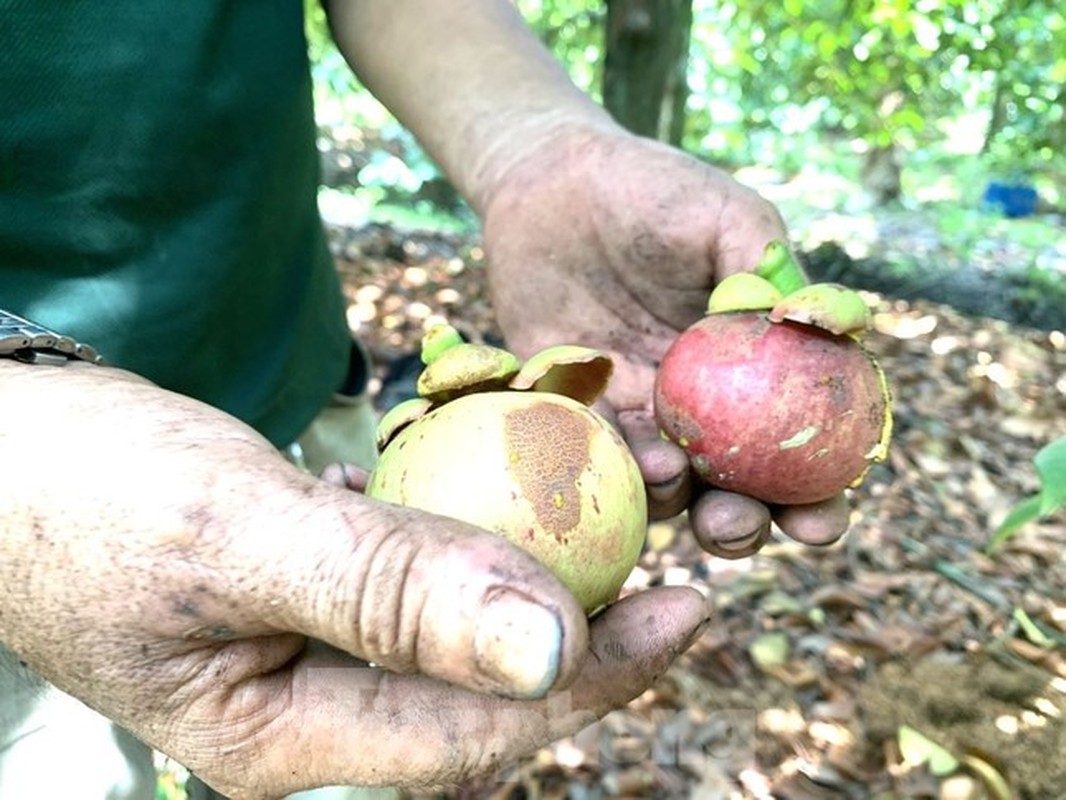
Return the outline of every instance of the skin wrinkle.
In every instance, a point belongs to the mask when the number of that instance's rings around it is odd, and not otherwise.
[[[644,337],[653,338],[664,335],[674,330],[673,321],[646,308],[644,300],[652,290],[657,294],[668,291],[683,294],[688,290],[682,287],[674,288],[657,285],[653,287],[633,285],[625,276],[612,273],[617,280],[614,285],[622,288],[625,293],[612,291],[610,285],[602,286],[593,281],[588,283],[594,294],[622,324],[613,329],[627,332],[631,330],[634,322],[645,313],[652,314],[652,320],[660,325],[660,330],[643,329]],[[664,253],[668,250],[658,232],[649,227],[635,235],[625,249],[638,257],[634,259],[648,267],[652,262],[651,253]],[[657,347],[652,347],[642,340],[641,345],[641,357],[660,359],[662,354]],[[599,252],[610,253],[612,249],[602,238],[601,226],[597,225],[594,229]],[[654,241],[654,247],[645,248],[638,245],[638,241]],[[625,348],[614,348],[627,354],[630,359],[636,357]],[[599,277],[600,282],[606,282],[606,276],[596,272],[592,277]]]
[[[357,584],[357,610],[353,618],[358,622],[355,637],[361,655],[372,660],[379,660],[396,670],[411,671],[418,665],[415,647],[417,636],[406,636],[403,624],[406,613],[413,613],[413,620],[420,620],[425,610],[425,597],[420,598],[421,607],[407,612],[408,592],[404,591],[411,567],[420,556],[421,546],[414,547],[400,521],[396,521],[378,535],[369,554],[360,553],[355,557],[367,566]],[[390,642],[366,637],[366,631],[383,631],[391,633]],[[389,579],[396,574],[399,559],[401,586],[390,585]],[[392,607],[385,614],[384,624],[375,624],[382,614],[382,605]],[[410,644],[412,648],[409,652],[401,652],[397,644]],[[380,571],[375,568],[383,563],[388,568]],[[382,597],[386,598],[383,605],[376,602]]]
[[[243,659],[230,647],[215,656],[228,662],[223,666],[224,682],[219,686],[212,658],[204,664],[204,668],[181,686],[184,690],[175,700],[174,707],[185,719],[180,723],[200,732],[214,731],[214,735],[203,739],[198,748],[204,756],[188,758],[188,767],[195,769],[201,760],[208,762],[217,757],[217,751],[222,750],[235,756],[226,760],[233,765],[253,764],[270,755],[272,750],[291,750],[298,738],[299,727],[292,726],[290,712],[294,705],[293,677],[277,672],[301,653],[298,647],[285,658],[254,660]],[[249,768],[243,775],[228,775],[231,785],[251,789],[258,785]],[[196,682],[206,683],[208,690],[192,686]],[[247,678],[235,678],[238,672],[248,672]],[[210,721],[221,719],[226,722],[218,726]],[[239,669],[234,666],[246,661],[247,665]],[[272,730],[280,725],[278,734]]]
[[[651,294],[662,294],[662,286],[636,287],[625,282],[605,292],[601,282],[590,280],[589,273],[579,273],[571,276],[571,282],[576,281],[577,287],[571,286],[571,296],[577,294],[583,286],[589,297],[579,304],[585,307],[597,307],[612,315],[599,326],[603,330],[621,327],[630,331],[621,342],[624,350],[638,345],[644,358],[660,358],[661,338],[672,337],[674,328],[670,322],[649,314],[637,300]],[[627,222],[594,216],[584,233],[595,244],[589,249],[601,254],[605,261],[614,262],[615,248],[606,246],[601,232],[616,227],[630,227]],[[551,185],[545,185],[544,175],[549,172],[539,168],[538,173],[527,178],[535,195],[551,191]],[[564,171],[571,159],[577,157],[565,152],[548,156],[561,164]],[[658,330],[646,329],[641,336],[641,319],[653,320],[663,326]],[[500,201],[505,205],[524,199],[523,193],[514,200],[507,198]],[[599,209],[595,203],[589,203],[594,213]],[[553,315],[560,311],[553,306],[549,306]],[[649,235],[656,236],[653,228],[648,226]],[[500,300],[498,292],[493,292],[498,304]],[[508,302],[505,298],[501,304],[506,308]],[[592,275],[598,275],[600,271],[592,270]],[[645,226],[643,221],[637,220],[638,225]],[[507,212],[502,212],[501,217],[508,217]]]
[[[366,657],[370,641],[367,637],[368,624],[372,622],[375,611],[371,608],[369,586],[375,564],[378,560],[380,551],[385,547],[388,539],[394,534],[401,533],[400,522],[396,521],[374,536],[372,543],[366,541],[370,536],[365,537],[358,544],[353,555],[354,563],[361,568],[356,579],[352,581],[351,588],[354,599],[351,619],[356,628],[352,632],[356,654]],[[338,632],[342,637],[344,632]]]
[[[416,581],[413,588],[408,583],[419,561],[423,543],[403,541],[402,563],[400,570],[400,583],[395,589],[396,605],[395,603],[393,624],[385,626],[387,630],[395,632],[387,652],[390,656],[398,651],[397,643],[409,643],[409,651],[401,656],[401,662],[407,669],[415,670],[419,662],[418,644],[422,618],[426,611],[428,592],[421,592]],[[409,621],[415,629],[409,633],[404,621]],[[414,602],[414,609],[410,608],[412,597]]]

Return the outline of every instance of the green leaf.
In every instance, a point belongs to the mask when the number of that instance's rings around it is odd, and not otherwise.
[[[987,548],[988,552],[993,552],[1025,525],[1038,519],[1041,515],[1042,496],[1038,494],[1029,498],[1018,505],[1010,512],[997,529]]]
[[[932,774],[939,777],[950,775],[958,769],[959,761],[946,749],[928,738],[913,728],[903,724],[898,730],[898,737],[900,752],[907,763],[918,765],[927,763]]]
[[[758,668],[763,671],[783,666],[788,660],[790,648],[790,643],[788,637],[784,632],[772,631],[760,635],[749,646],[749,652],[752,659]]]
[[[1045,634],[1021,607],[1014,609],[1013,618],[1017,623],[1028,640],[1039,647],[1044,648],[1050,648],[1055,646],[1055,641]]]
[[[1066,435],[1042,448],[1034,457],[1034,464],[1042,485],[1040,515],[1046,516],[1066,506]]]
[[[1034,458],[1034,465],[1041,484],[1041,491],[1014,507],[996,530],[986,551],[990,553],[994,551],[1026,524],[1047,516],[1066,506],[1066,435],[1043,447]]]

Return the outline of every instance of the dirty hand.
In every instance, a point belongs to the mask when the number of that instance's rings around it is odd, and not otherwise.
[[[707,617],[705,601],[695,590],[675,588],[646,592],[618,603],[590,625],[569,593],[530,557],[493,535],[461,523],[379,503],[299,472],[253,431],[225,414],[117,370],[93,366],[35,367],[0,360],[0,484],[10,489],[0,494],[0,639],[32,668],[198,773],[208,783],[235,800],[259,800],[327,784],[437,785],[462,780],[572,732],[642,692],[687,644]]]
[[[724,173],[667,146],[618,131],[597,129],[556,133],[531,149],[509,169],[483,204],[492,301],[510,347],[524,357],[553,343],[578,343],[610,350],[616,359],[616,373],[605,400],[642,467],[653,517],[666,518],[690,507],[694,532],[706,550],[727,557],[742,557],[758,550],[769,536],[771,516],[791,537],[810,545],[834,541],[845,532],[849,518],[843,496],[810,506],[769,508],[750,498],[697,485],[681,450],[660,438],[653,416],[652,391],[656,366],[677,334],[703,314],[713,284],[731,273],[753,270],[769,240],[787,238],[783,222],[771,204]]]

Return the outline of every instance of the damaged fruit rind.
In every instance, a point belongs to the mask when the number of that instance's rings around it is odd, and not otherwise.
[[[592,405],[605,391],[613,370],[613,361],[605,352],[576,345],[560,345],[545,349],[530,357],[508,384],[510,389],[541,391],[565,395],[586,405]]]

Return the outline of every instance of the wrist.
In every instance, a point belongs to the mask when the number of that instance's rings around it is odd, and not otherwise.
[[[482,140],[477,157],[470,161],[467,196],[475,211],[484,218],[499,195],[506,194],[509,187],[520,186],[531,180],[566,178],[583,152],[606,139],[628,138],[632,136],[599,107],[590,104],[590,108],[583,108],[577,113],[561,110],[553,110],[527,115],[510,125],[497,121],[492,132],[473,136]]]
[[[458,191],[480,212],[499,177],[521,156],[564,130],[619,129],[607,112],[573,84],[562,65],[544,48],[510,0],[393,0],[387,3],[363,2],[331,3],[327,5],[333,37],[360,80],[416,136],[429,155],[440,165]]]

